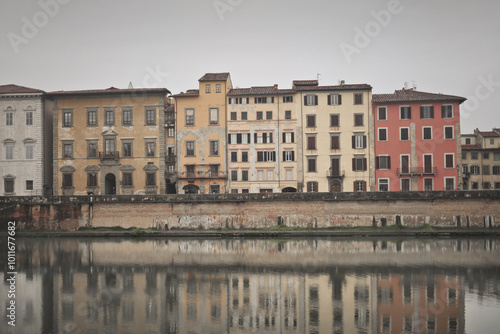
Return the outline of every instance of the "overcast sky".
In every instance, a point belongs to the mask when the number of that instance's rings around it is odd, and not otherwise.
[[[2,36],[0,40],[0,84],[16,84],[49,91],[115,87],[126,88],[131,81],[135,87],[167,87],[173,94],[198,86],[198,80],[205,72],[230,72],[234,87],[243,87],[279,84],[279,88],[290,88],[292,80],[316,79],[319,73],[320,85],[337,84],[340,79],[350,83],[367,83],[373,86],[373,93],[390,93],[407,83],[411,87],[414,82],[418,90],[467,97],[468,101],[462,104],[462,133],[471,133],[475,127],[485,131],[500,126],[500,2],[493,0],[464,1],[448,0],[315,0],[303,1],[281,0],[61,0],[1,0],[0,25]]]

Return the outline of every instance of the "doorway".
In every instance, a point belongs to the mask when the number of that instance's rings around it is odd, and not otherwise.
[[[114,174],[110,173],[108,173],[105,177],[105,195],[115,195],[116,193],[116,178]]]

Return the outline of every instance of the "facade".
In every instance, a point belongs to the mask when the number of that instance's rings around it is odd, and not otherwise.
[[[171,101],[169,100],[166,107],[165,120],[165,127],[166,149],[165,156],[166,172],[165,176],[166,188],[166,194],[176,194],[176,183],[177,179],[176,166],[176,122],[175,105],[171,104]]]
[[[473,134],[462,135],[462,166],[463,190],[479,190],[500,189],[500,128],[495,128],[491,131],[480,131],[476,129]]]
[[[312,192],[340,192],[367,191],[372,188],[369,181],[370,133],[369,119],[371,104],[371,86],[366,84],[343,84],[332,86],[319,86],[317,80],[310,80],[306,81],[293,81],[293,88],[296,92],[296,101],[303,130],[302,140],[299,146],[301,150],[300,158],[303,164],[303,178],[304,186],[303,191]]]
[[[298,163],[299,159],[298,145],[301,141],[302,135],[298,110],[294,90],[278,89],[277,85],[262,87],[240,88],[231,89],[228,93],[228,118],[227,122],[228,126],[227,149],[229,169],[229,187],[231,193],[295,192],[302,187],[302,165]]]
[[[226,117],[226,101],[227,93],[232,87],[230,73],[206,73],[199,81],[199,89],[189,90],[185,93],[174,95],[177,131],[176,136],[176,161],[177,175],[171,180],[176,179],[177,193],[227,193],[227,172],[226,139],[227,130]]]
[[[0,132],[0,196],[17,196],[44,195],[43,188],[45,183],[44,168],[44,118],[43,91],[36,89],[9,84],[0,86],[0,107],[1,111]]]
[[[374,169],[375,191],[408,191],[457,190],[459,185],[459,169],[461,156],[460,133],[460,118],[459,105],[464,102],[465,98],[449,95],[421,92],[414,89],[397,90],[392,94],[373,94],[372,116],[374,121],[374,139],[375,155],[373,163]]]
[[[112,87],[104,90],[67,91],[47,93],[46,106],[47,110],[53,113],[53,190],[55,195],[118,194],[130,195],[135,194],[154,194],[165,193],[165,107],[166,96],[169,92],[166,88],[144,89],[117,89]]]

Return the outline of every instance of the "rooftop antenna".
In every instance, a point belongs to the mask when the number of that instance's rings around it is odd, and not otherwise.
[[[128,89],[133,89],[133,86],[131,81],[130,80],[128,87]]]
[[[417,87],[415,82],[413,79],[412,83],[413,87],[413,90],[417,90]]]
[[[407,90],[408,88],[408,82],[404,82],[404,89]]]
[[[317,73],[317,81],[319,81],[319,78],[321,74],[319,73]]]

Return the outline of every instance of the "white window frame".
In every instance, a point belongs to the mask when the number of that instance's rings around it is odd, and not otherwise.
[[[454,127],[452,126],[444,126],[443,129],[443,139],[446,140],[451,140],[455,139],[455,134]],[[451,138],[447,138],[446,135],[446,130],[447,128],[451,128],[452,130],[452,136]]]
[[[452,169],[456,168],[455,165],[456,167],[455,160],[455,154],[453,153],[445,153],[444,156],[444,168],[447,169]],[[447,159],[447,155],[448,157],[450,154],[453,158],[453,162],[451,167],[446,166]]]
[[[433,131],[432,126],[425,126],[423,127],[422,128],[422,140],[432,140],[433,138]],[[430,134],[431,138],[425,138],[425,129],[430,129]]]
[[[195,126],[195,109],[193,108],[185,108],[185,126]]]
[[[378,107],[377,108],[377,120],[380,121],[387,121],[388,119],[387,111],[387,107],[385,106],[380,106]],[[383,119],[380,118],[380,110],[383,109],[385,110],[385,118]]]
[[[400,141],[409,141],[410,139],[410,128],[408,127],[400,127],[399,136]],[[402,139],[402,130],[405,129],[408,131],[408,139]]]
[[[390,156],[388,155],[380,155],[378,156],[379,160],[379,168],[377,169],[382,170],[389,170],[388,163],[388,158],[390,158]],[[385,163],[385,167],[381,167],[381,159],[379,158],[386,158],[384,159]]]
[[[402,118],[403,114],[402,112],[404,107],[406,111],[406,108],[410,108],[409,109],[411,115],[411,107],[410,105],[406,105],[404,106],[400,106],[399,109],[399,119],[402,120],[411,120],[411,116],[410,114],[410,118]]]
[[[377,182],[379,192],[384,191],[389,191],[390,189],[390,182],[389,178],[379,178]],[[387,185],[387,190],[381,190],[381,186],[384,186],[382,185]]]
[[[388,141],[388,128],[384,127],[385,128],[378,128],[377,135],[377,141]],[[385,140],[380,139],[381,135],[380,137],[381,131],[385,131]]]
[[[209,110],[209,125],[213,126],[215,125],[219,125],[219,108],[217,107],[210,107]],[[216,117],[216,121],[213,120],[214,116],[213,118],[214,114]]]

